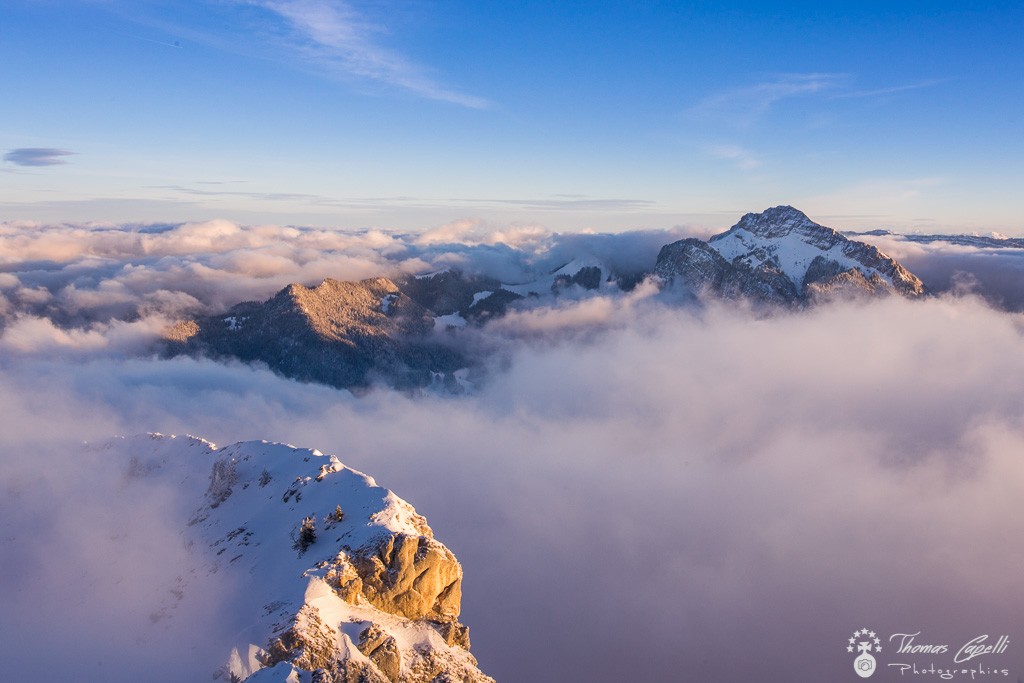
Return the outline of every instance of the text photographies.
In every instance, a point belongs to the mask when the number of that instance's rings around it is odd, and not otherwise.
[[[969,675],[972,680],[978,676],[995,675],[1009,676],[1009,671],[1005,669],[982,667],[972,664],[971,668],[951,667],[947,668],[937,667],[933,664],[923,668],[913,663],[894,663],[887,664],[896,669],[902,674],[926,674],[937,675],[944,679],[951,679],[958,675]],[[1000,636],[993,642],[989,642],[989,636],[985,634],[973,638],[965,642],[956,652],[953,658],[954,664],[963,664],[981,656],[1006,653],[1009,643],[1009,637],[1005,635]],[[893,633],[888,640],[896,646],[896,654],[945,654],[951,651],[949,644],[932,644],[920,643],[915,640],[922,634],[919,630],[915,633]]]

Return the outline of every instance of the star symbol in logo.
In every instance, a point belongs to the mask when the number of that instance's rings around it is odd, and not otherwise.
[[[854,630],[852,637],[848,639],[847,653],[851,653],[859,651],[867,653],[874,652],[881,652],[882,648],[880,644],[881,641],[877,633],[866,628]]]

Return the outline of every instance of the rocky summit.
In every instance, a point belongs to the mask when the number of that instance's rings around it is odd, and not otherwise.
[[[849,239],[835,230],[811,221],[805,214],[790,206],[778,206],[759,213],[748,213],[732,228],[705,241],[694,239],[684,239],[665,246],[658,255],[655,272],[665,288],[690,298],[715,297],[750,300],[757,303],[792,305],[848,293],[869,294],[895,293],[910,297],[920,296],[925,292],[921,281],[896,261],[870,245]]]
[[[404,294],[393,281],[381,277],[351,283],[328,279],[312,289],[294,283],[264,302],[244,302],[233,307],[224,314],[180,323],[168,333],[167,350],[169,354],[186,353],[264,363],[272,369],[291,378],[349,388],[365,387],[378,380],[399,388],[426,386],[436,374],[452,373],[466,364],[458,352],[427,336],[434,328],[434,314]]]
[[[469,629],[459,621],[463,570],[457,559],[434,535],[426,520],[409,504],[366,475],[345,466],[336,457],[313,450],[260,441],[242,442],[221,448],[200,438],[153,435],[116,439],[95,448],[120,451],[132,454],[127,482],[143,478],[169,484],[196,501],[194,509],[179,521],[195,561],[192,572],[221,574],[238,588],[229,610],[245,625],[232,642],[223,642],[223,664],[209,680],[278,683],[313,681],[320,683],[424,683],[440,681],[491,683],[470,653]],[[189,573],[174,588],[179,600],[190,599]],[[160,618],[174,618],[172,609]]]

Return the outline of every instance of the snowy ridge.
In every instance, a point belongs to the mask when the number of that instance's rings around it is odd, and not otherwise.
[[[767,265],[780,269],[797,287],[803,283],[812,261],[819,256],[837,263],[842,270],[859,269],[866,277],[877,271],[891,286],[892,279],[876,269],[873,265],[853,257],[856,251],[848,249],[853,243],[836,231],[811,221],[805,214],[790,206],[778,206],[759,214],[749,213],[743,216],[738,224],[726,232],[712,237],[708,242],[727,260],[734,263],[740,262],[753,269]]]
[[[522,296],[537,295],[541,296],[555,292],[564,287],[578,284],[584,289],[599,290],[607,285],[606,279],[610,271],[601,261],[592,256],[582,256],[574,259],[549,273],[529,282],[516,284],[502,283],[501,288],[505,290]]]
[[[226,572],[244,600],[235,605],[243,627],[234,643],[224,643],[225,665],[217,674],[222,680],[309,681],[314,670],[322,683],[352,680],[421,682],[445,673],[464,681],[487,681],[469,651],[468,629],[459,623],[462,567],[411,505],[364,474],[343,465],[335,456],[283,444],[254,441],[237,443],[221,449],[200,438],[153,435],[112,440],[100,448],[124,449],[132,454],[131,477],[163,478],[196,499],[197,507],[190,519],[182,519],[183,534],[196,550],[196,571]]]
[[[414,277],[419,280],[427,280],[448,273],[452,272],[452,267],[445,267],[438,270],[422,274],[416,275]]]
[[[809,232],[816,237],[827,237],[811,241],[790,238],[794,233],[790,232],[777,236],[765,237],[741,227],[734,228],[727,232],[711,238],[709,242],[726,260],[734,263],[738,260],[751,269],[767,266],[778,268],[796,285],[803,283],[813,260],[819,256],[839,264],[842,270],[859,269],[866,277],[872,274],[871,267],[847,255],[845,249],[849,241],[831,229],[812,223],[808,220],[808,225],[795,224],[798,236],[807,237]],[[813,228],[828,230],[831,235],[814,234]],[[891,286],[892,280],[887,275],[879,273]]]

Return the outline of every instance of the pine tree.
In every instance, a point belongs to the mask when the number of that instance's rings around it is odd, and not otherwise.
[[[259,485],[261,488],[268,485],[272,479],[272,477],[268,470],[264,468],[261,473],[259,479]]]
[[[343,520],[344,514],[340,505],[337,505],[335,511],[329,515],[329,520],[335,523],[339,523]]]
[[[295,546],[300,552],[305,552],[309,546],[316,542],[316,536],[315,519],[312,517],[305,517],[301,524],[298,537]]]

